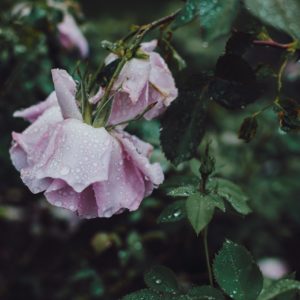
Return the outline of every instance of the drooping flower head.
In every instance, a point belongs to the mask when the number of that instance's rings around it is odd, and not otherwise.
[[[48,201],[54,205],[76,211],[79,215],[87,218],[94,217],[109,217],[126,209],[133,210],[137,209],[144,197],[150,194],[155,186],[159,185],[163,180],[163,174],[159,164],[150,164],[149,159],[152,150],[152,146],[121,130],[113,130],[109,132],[104,128],[95,128],[82,122],[82,117],[75,100],[76,90],[76,83],[66,71],[60,70],[53,70],[52,72],[55,90],[46,101],[14,114],[23,117],[33,122],[23,133],[13,133],[13,145],[10,151],[12,162],[20,172],[23,181],[33,193],[44,192]]]
[[[117,124],[134,118],[144,112],[151,104],[156,104],[143,116],[149,120],[158,116],[164,112],[173,100],[177,99],[178,93],[174,79],[167,65],[161,56],[153,50],[157,47],[157,40],[146,43],[142,43],[140,49],[145,53],[145,58],[133,58],[126,63],[114,85],[113,90],[115,94],[112,106],[112,111],[109,120],[109,124]],[[106,65],[110,64],[118,58],[116,54],[110,54],[105,61]],[[100,99],[103,93],[103,89],[99,89],[98,97],[91,99],[94,103]]]

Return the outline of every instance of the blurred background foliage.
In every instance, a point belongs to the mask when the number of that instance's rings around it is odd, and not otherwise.
[[[157,219],[163,208],[174,201],[159,188],[150,198],[145,199],[140,209],[133,213],[124,213],[108,219],[81,220],[71,213],[51,206],[39,195],[32,195],[23,184],[10,162],[8,151],[11,140],[11,131],[22,131],[27,123],[13,118],[12,113],[17,109],[28,106],[44,99],[53,88],[50,73],[52,67],[64,68],[73,74],[80,59],[76,51],[68,52],[60,47],[56,37],[55,25],[60,21],[61,16],[53,9],[39,10],[25,18],[20,19],[13,13],[15,6],[21,1],[1,0],[0,9],[0,229],[0,299],[96,299],[115,300],[129,292],[143,287],[142,273],[153,264],[163,264],[173,269],[184,286],[208,282],[202,246],[186,221],[170,224],[158,224]],[[216,215],[209,229],[209,242],[211,253],[215,253],[226,237],[245,245],[257,259],[268,257],[278,257],[287,263],[291,272],[300,269],[299,245],[300,221],[299,177],[300,173],[300,138],[296,133],[287,133],[279,129],[277,113],[270,109],[259,117],[257,135],[250,144],[238,139],[238,131],[243,119],[261,108],[274,99],[270,87],[274,86],[273,70],[277,70],[282,60],[282,49],[256,48],[246,55],[247,59],[256,68],[262,61],[267,68],[263,68],[261,74],[264,78],[265,97],[245,109],[229,111],[215,103],[210,103],[206,140],[210,140],[217,165],[216,172],[242,186],[249,196],[253,213],[246,217],[240,217],[234,212]],[[72,4],[72,11],[90,45],[90,56],[79,64],[94,70],[108,53],[99,45],[102,40],[114,41],[126,35],[132,24],[143,24],[164,16],[182,6],[182,2],[173,0],[155,1],[84,0]],[[187,63],[189,75],[201,72],[213,73],[217,59],[224,51],[228,36],[208,44],[201,40],[201,33],[198,26],[192,24],[176,31],[173,38],[173,45]],[[179,174],[196,174],[200,162],[195,158],[174,168],[165,158],[159,146],[160,120],[148,122],[140,121],[130,125],[129,130],[155,146],[153,160],[160,161],[166,173],[167,182]],[[284,77],[284,89],[287,94],[299,101],[300,67],[296,65]],[[254,32],[257,21],[244,11],[236,21],[239,27]],[[173,63],[169,61],[178,82],[183,80],[187,72],[178,72]],[[273,29],[272,34],[284,42],[289,38]],[[36,5],[44,1],[32,1]]]

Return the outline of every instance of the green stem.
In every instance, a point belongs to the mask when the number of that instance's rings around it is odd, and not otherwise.
[[[208,245],[208,241],[207,237],[208,233],[208,227],[207,225],[203,231],[203,239],[205,255],[206,262],[207,268],[209,279],[210,284],[212,287],[214,286],[213,279],[212,271],[210,263],[210,259]]]
[[[108,118],[100,118],[101,113],[102,113],[105,108],[110,107],[107,103],[110,98],[110,93],[116,80],[127,61],[127,57],[125,55],[121,60],[116,69],[107,87],[106,88],[105,93],[102,99],[101,100],[100,104],[96,110],[93,125],[96,128],[105,126],[105,121],[102,121]],[[105,113],[109,114],[109,111]]]

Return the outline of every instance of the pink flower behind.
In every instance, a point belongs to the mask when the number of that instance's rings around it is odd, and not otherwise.
[[[151,119],[158,116],[165,111],[174,99],[179,95],[172,75],[167,65],[161,56],[153,51],[158,43],[155,40],[148,43],[142,43],[141,48],[149,57],[145,59],[133,58],[125,65],[114,85],[114,90],[116,93],[113,103],[112,112],[109,121],[110,124],[115,124],[132,119],[143,112],[150,104],[157,103],[154,107],[145,114],[145,119]],[[106,64],[108,64],[115,60],[117,56],[111,53],[106,60]]]
[[[62,22],[58,24],[59,38],[61,45],[65,48],[69,50],[76,48],[79,50],[80,54],[83,58],[87,57],[89,52],[89,48],[88,43],[77,24],[76,24],[75,20],[70,14],[66,13],[65,12]]]
[[[261,271],[265,278],[266,277],[272,279],[277,280],[288,274],[289,270],[288,266],[287,265],[284,261],[277,258],[273,258],[272,257],[268,258],[265,258],[258,261],[258,265]]]
[[[12,162],[21,173],[21,178],[33,193],[44,192],[48,201],[54,205],[76,211],[79,215],[87,218],[96,217],[109,217],[126,209],[133,210],[137,209],[144,197],[150,194],[155,186],[159,185],[163,180],[163,174],[159,164],[150,164],[149,160],[152,150],[152,146],[120,130],[109,132],[104,128],[95,128],[82,122],[81,118],[78,118],[78,109],[75,105],[75,90],[72,79],[64,70],[52,70],[55,86],[55,90],[57,97],[56,101],[48,99],[44,102],[16,114],[24,117],[34,122],[22,133],[13,133],[13,145],[10,151]]]

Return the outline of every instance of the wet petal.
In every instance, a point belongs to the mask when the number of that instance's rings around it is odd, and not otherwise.
[[[152,52],[150,55],[151,67],[150,77],[149,80],[154,88],[161,92],[164,97],[163,101],[165,106],[169,106],[172,101],[178,97],[178,91],[175,85],[174,79],[167,65],[160,55],[157,53]]]
[[[82,120],[82,117],[76,103],[75,94],[76,96],[76,84],[72,77],[64,70],[56,69],[52,69],[52,76],[54,84],[56,94],[57,98],[62,114],[65,119],[70,118],[75,119]]]
[[[148,161],[152,151],[152,146],[142,141],[136,137],[128,134],[124,132],[115,132],[114,134],[119,140],[122,144],[126,152],[131,158],[133,162],[144,175],[146,180],[151,181],[154,185],[158,185],[162,183],[164,179],[163,171],[162,170],[160,164],[156,163],[152,164]]]
[[[149,42],[145,42],[141,44],[141,49],[146,52],[153,52],[157,46],[158,42],[157,40],[153,40]]]
[[[58,104],[55,92],[52,92],[46,99],[46,100],[22,110],[17,111],[12,115],[15,117],[21,117],[28,121],[32,122],[36,121],[39,116],[43,114],[46,110],[54,106],[57,106]]]
[[[132,161],[122,149],[119,141],[115,140],[114,141],[109,171],[109,177],[107,181],[93,184],[98,207],[98,213],[99,217],[110,217],[123,209],[136,210],[145,196],[145,186],[144,179],[141,173]]]
[[[48,138],[51,133],[54,129],[55,125],[63,120],[60,110],[58,106],[54,106],[45,111],[42,115],[21,134],[13,132],[12,136],[13,140],[13,144],[10,153],[11,159],[13,163],[17,170],[19,170],[38,161],[44,152],[46,147],[48,143]]]
[[[77,192],[81,192],[91,184],[98,181],[108,180],[108,172],[112,142],[112,138],[104,128],[94,128],[79,121],[70,119],[57,124],[54,131],[48,139],[46,148],[44,149],[42,157],[31,168],[27,168],[26,176],[36,178],[37,183],[41,178],[51,178],[64,180],[69,185]],[[22,180],[25,182],[26,178],[24,173]]]
[[[68,49],[72,49],[75,47],[79,48],[80,53],[83,58],[87,57],[89,53],[89,48],[88,43],[74,19],[70,14],[65,14],[63,20],[59,25],[58,23],[59,38],[61,43],[64,48]]]

